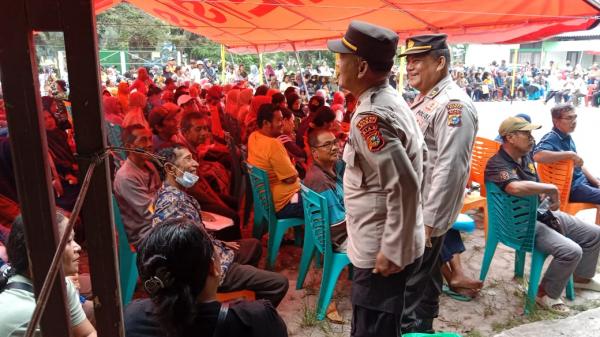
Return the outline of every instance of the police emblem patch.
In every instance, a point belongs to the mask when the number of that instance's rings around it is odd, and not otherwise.
[[[356,122],[356,126],[360,132],[368,147],[369,151],[373,152],[377,152],[383,148],[385,144],[385,141],[379,129],[378,122],[378,116],[372,115],[367,115]]]
[[[508,180],[510,176],[508,172],[506,171],[501,171],[499,174],[499,178],[503,181]]]
[[[529,169],[532,174],[535,174],[536,170],[535,171],[535,167],[533,163],[529,163],[528,166]]]
[[[446,109],[448,114],[447,123],[448,126],[454,126],[452,127],[460,126],[462,121],[462,118],[463,104],[459,102],[451,102],[446,105]]]

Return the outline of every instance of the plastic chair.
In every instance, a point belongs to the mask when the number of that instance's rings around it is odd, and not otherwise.
[[[266,172],[250,164],[247,164],[251,184],[254,203],[254,221],[253,236],[260,240],[265,231],[264,225],[266,222],[269,235],[268,242],[267,259],[266,257],[267,269],[272,269],[282,241],[285,233],[289,228],[296,227],[304,224],[304,219],[300,218],[278,219],[276,217],[268,177]],[[300,231],[295,231],[296,243],[299,243],[301,239],[300,235]]]
[[[572,160],[564,160],[549,164],[545,164],[539,163],[537,168],[539,177],[542,182],[553,184],[558,187],[560,195],[560,207],[561,211],[574,216],[581,210],[590,209],[597,209],[595,223],[600,225],[600,212],[599,205],[588,203],[569,202],[574,165]]]
[[[112,198],[114,218],[114,222],[117,229],[118,237],[119,276],[121,288],[121,297],[123,306],[126,306],[131,300],[135,291],[138,278],[138,271],[136,263],[137,254],[134,248],[129,244],[116,199],[113,194]]]
[[[465,213],[469,210],[478,209],[483,209],[483,214],[484,232],[487,233],[488,221],[487,212],[486,189],[485,190],[484,176],[485,168],[489,159],[498,152],[501,144],[493,140],[481,137],[476,137],[472,152],[472,157],[471,161],[469,178],[468,182],[469,186],[474,182],[479,185],[480,191],[478,192],[474,191],[465,196],[461,213]]]
[[[255,300],[255,293],[254,291],[246,290],[242,290],[238,291],[220,293],[217,293],[216,296],[217,301],[222,302],[230,302],[242,299],[248,301]]]
[[[480,280],[484,282],[498,243],[502,243],[516,250],[515,259],[515,277],[523,277],[526,253],[532,253],[531,269],[525,311],[526,315],[534,307],[542,272],[543,265],[547,255],[535,249],[535,231],[538,202],[538,196],[516,197],[503,192],[495,183],[490,182],[486,183],[488,195],[489,228],[480,276]],[[567,285],[567,298],[572,300],[575,298],[572,276]]]
[[[301,190],[304,207],[305,220],[305,230],[304,243],[297,282],[296,288],[301,290],[311,262],[316,251],[324,256],[323,272],[317,305],[317,320],[323,320],[326,314],[326,311],[334,292],[335,286],[341,272],[350,262],[346,253],[334,252],[332,248],[330,230],[330,226],[328,208],[326,199],[322,196],[303,185],[302,184]]]

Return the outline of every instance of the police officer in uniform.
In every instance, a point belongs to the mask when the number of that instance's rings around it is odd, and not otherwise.
[[[426,149],[423,137],[415,118],[405,101],[388,83],[388,76],[393,64],[399,36],[393,31],[364,22],[353,21],[342,39],[327,42],[329,49],[339,54],[339,84],[358,98],[358,106],[352,118],[349,138],[345,148],[343,158],[346,164],[344,179],[345,202],[348,234],[348,255],[355,268],[354,273],[351,298],[353,306],[352,329],[351,335],[355,337],[373,336],[382,337],[400,335],[406,281],[419,264],[425,245],[422,215],[421,190]]]
[[[423,193],[423,212],[426,240],[426,246],[421,266],[409,279],[407,285],[405,314],[403,318],[403,332],[432,332],[433,319],[437,317],[442,286],[441,264],[439,256],[446,232],[456,220],[462,207],[473,145],[478,126],[478,122],[476,110],[470,98],[452,79],[449,73],[450,53],[444,34],[414,36],[406,40],[406,48],[400,57],[407,57],[406,67],[409,84],[420,92],[411,107],[423,134],[428,148]]]

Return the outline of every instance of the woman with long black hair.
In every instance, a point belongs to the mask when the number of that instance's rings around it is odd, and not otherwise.
[[[221,273],[219,255],[215,253],[212,239],[208,234],[187,219],[178,218],[167,220],[155,226],[143,240],[138,249],[137,265],[142,283],[150,298],[132,302],[125,310],[126,337],[139,337],[166,336],[170,337],[199,336],[217,337],[236,336],[287,336],[287,327],[268,300],[259,300],[250,302],[242,301],[229,305],[219,303],[216,298]]]

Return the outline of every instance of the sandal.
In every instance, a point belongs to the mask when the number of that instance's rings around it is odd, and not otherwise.
[[[443,293],[457,301],[468,302],[472,300],[473,298],[469,296],[462,294],[451,289],[445,284],[444,283],[442,290]]]
[[[574,288],[581,289],[590,290],[600,292],[600,281],[596,280],[597,279],[593,278],[587,283],[584,283],[574,282]]]
[[[560,297],[556,299],[552,299],[547,294],[542,297],[536,297],[536,303],[541,307],[552,312],[560,314],[568,314],[570,311],[569,307],[564,303]]]

